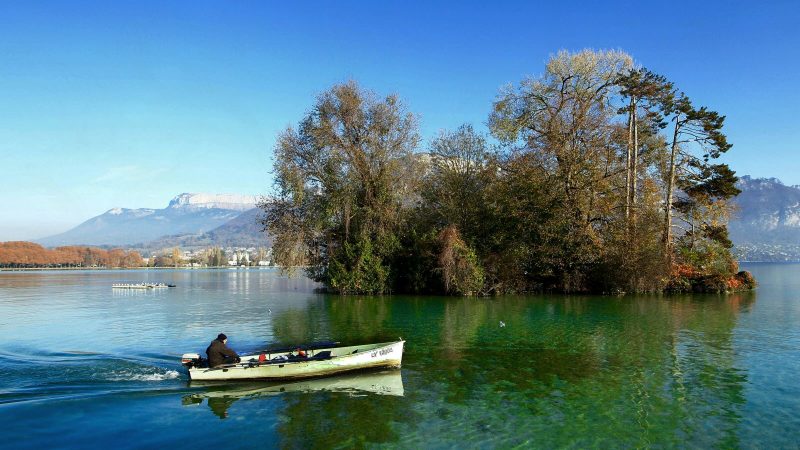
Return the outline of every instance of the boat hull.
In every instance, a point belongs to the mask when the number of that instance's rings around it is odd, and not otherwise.
[[[401,367],[404,341],[395,342],[357,346],[316,349],[308,360],[278,362],[271,360],[266,363],[258,363],[258,355],[250,355],[241,357],[242,363],[215,368],[189,368],[189,376],[191,380],[290,380],[328,376],[353,371],[377,368]],[[312,355],[325,351],[331,351],[331,359],[314,360]],[[269,355],[270,359],[274,357],[287,356],[285,353]]]
[[[165,288],[174,287],[174,285],[168,285],[161,283],[156,284],[154,283],[143,283],[139,284],[112,284],[112,288],[115,289],[161,289]]]

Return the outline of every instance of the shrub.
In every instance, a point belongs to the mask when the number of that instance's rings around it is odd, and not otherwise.
[[[342,249],[338,254],[331,258],[327,273],[329,287],[334,291],[344,294],[372,294],[388,292],[388,284],[389,270],[383,263],[382,258],[374,254],[371,240],[362,238],[353,243],[345,242]]]
[[[474,251],[462,240],[456,227],[450,226],[442,231],[439,236],[441,247],[439,258],[439,269],[442,275],[445,291],[450,294],[469,295],[479,294],[484,285],[484,272]]]

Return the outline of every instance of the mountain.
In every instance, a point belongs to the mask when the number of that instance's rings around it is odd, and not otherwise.
[[[192,193],[183,193],[173,198],[166,209],[180,209],[188,211],[195,211],[207,209],[221,209],[239,211],[245,211],[254,208],[256,203],[256,197],[237,194],[214,194]]]
[[[221,226],[204,234],[211,240],[222,246],[265,246],[270,247],[272,244],[272,239],[264,233],[260,220],[262,211],[258,208],[254,208],[245,212]]]
[[[257,208],[252,208],[240,214],[234,218],[214,229],[203,233],[164,236],[158,239],[135,246],[144,250],[155,250],[177,246],[184,249],[205,248],[214,246],[227,247],[271,247],[272,239],[263,232],[259,220],[261,210]]]
[[[793,261],[800,260],[800,187],[784,185],[781,181],[774,178],[752,178],[748,176],[741,176],[737,186],[743,191],[734,200],[736,210],[729,223],[730,235],[742,259],[754,261]]]
[[[201,234],[215,229],[238,217],[244,212],[255,208],[256,197],[233,194],[208,194],[184,193],[173,198],[165,209],[141,209],[113,208],[103,214],[90,219],[72,229],[60,234],[37,240],[40,244],[47,246],[78,245],[111,245],[128,246],[139,243],[152,241],[166,235]]]

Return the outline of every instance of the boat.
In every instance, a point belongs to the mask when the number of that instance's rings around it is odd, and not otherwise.
[[[111,285],[113,289],[147,289],[166,288],[177,287],[173,284],[157,283],[116,283]]]
[[[317,377],[323,377],[350,371],[378,368],[400,368],[405,340],[390,342],[351,346],[338,346],[334,342],[327,345],[311,345],[268,350],[256,354],[241,356],[240,362],[211,368],[207,366],[207,361],[195,352],[182,355],[181,363],[187,369],[190,380],[195,381],[264,380],[292,380]],[[303,350],[304,356],[298,355],[296,350]]]

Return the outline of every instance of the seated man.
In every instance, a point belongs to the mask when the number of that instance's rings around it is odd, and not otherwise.
[[[215,340],[211,342],[206,351],[208,358],[209,367],[212,368],[228,364],[241,362],[238,354],[227,346],[227,336],[221,332]]]

